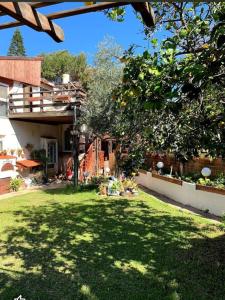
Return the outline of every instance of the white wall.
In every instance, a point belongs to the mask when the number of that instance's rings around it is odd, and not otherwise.
[[[3,142],[3,150],[19,149],[24,148],[28,143],[33,145],[35,149],[40,149],[41,145],[40,146],[40,141],[41,137],[48,137],[55,138],[59,139],[59,126],[33,123],[28,122],[16,121],[5,118],[0,118],[0,135]],[[26,158],[29,158],[28,154],[25,150]]]
[[[204,211],[208,209],[210,213],[218,216],[222,216],[225,212],[225,196],[223,195],[213,193],[199,190],[195,190],[195,184],[189,183],[183,181],[183,185],[182,186],[169,182],[153,177],[151,173],[149,172],[146,174],[140,172],[138,177],[136,177],[136,182],[141,185],[152,190],[170,198],[176,201],[185,205],[189,205],[193,207]]]

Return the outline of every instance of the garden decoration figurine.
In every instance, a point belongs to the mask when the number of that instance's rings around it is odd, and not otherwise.
[[[108,189],[108,195],[113,196],[118,196],[119,194],[119,185],[117,180],[114,176],[110,176],[109,178]]]
[[[105,169],[106,175],[109,175],[110,171],[110,168],[108,167]]]
[[[160,161],[157,163],[157,167],[159,170],[158,172],[161,176],[162,172],[162,168],[164,167],[164,163]]]
[[[201,171],[202,176],[206,178],[205,179],[211,175],[211,169],[207,167],[204,167]]]
[[[83,173],[84,179],[84,183],[87,184],[88,182],[87,183],[88,179],[89,175],[90,175],[88,171],[86,171]]]

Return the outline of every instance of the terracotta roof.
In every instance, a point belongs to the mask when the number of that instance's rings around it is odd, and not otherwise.
[[[17,165],[27,168],[30,168],[35,167],[40,165],[40,163],[32,160],[19,160],[21,161],[17,161]]]
[[[0,155],[0,159],[15,159],[16,157],[15,156],[7,155]]]

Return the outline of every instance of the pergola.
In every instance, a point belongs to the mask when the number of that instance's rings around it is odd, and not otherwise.
[[[56,19],[64,18],[87,13],[95,12],[110,9],[116,7],[128,5],[132,5],[136,12],[140,14],[144,23],[148,27],[154,26],[155,22],[154,14],[153,10],[148,2],[121,2],[117,1],[113,2],[98,2],[98,3],[68,10],[62,10],[57,12],[53,12],[49,14],[43,14],[38,11],[39,8],[49,6],[53,6],[60,3],[63,3],[63,1],[51,2],[35,2],[0,2],[0,16],[8,15],[16,20],[11,22],[5,23],[0,23],[0,30],[15,27],[26,25],[32,28],[37,31],[41,32],[45,32],[51,36],[56,42],[62,42],[64,39],[64,33],[62,28],[52,21]]]

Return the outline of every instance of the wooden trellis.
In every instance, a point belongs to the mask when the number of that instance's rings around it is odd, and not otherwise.
[[[0,23],[0,30],[14,27],[26,25],[36,30],[41,32],[45,32],[51,36],[56,42],[62,42],[64,39],[64,33],[62,28],[52,21],[52,20],[88,13],[100,11],[120,6],[131,5],[141,16],[145,25],[149,27],[154,26],[155,22],[154,13],[149,3],[147,2],[99,2],[96,4],[68,10],[62,10],[58,12],[54,12],[46,15],[39,12],[38,8],[49,6],[53,6],[60,3],[63,3],[63,1],[51,2],[46,2],[0,2],[0,16],[8,15],[16,20],[11,22],[5,23]]]

